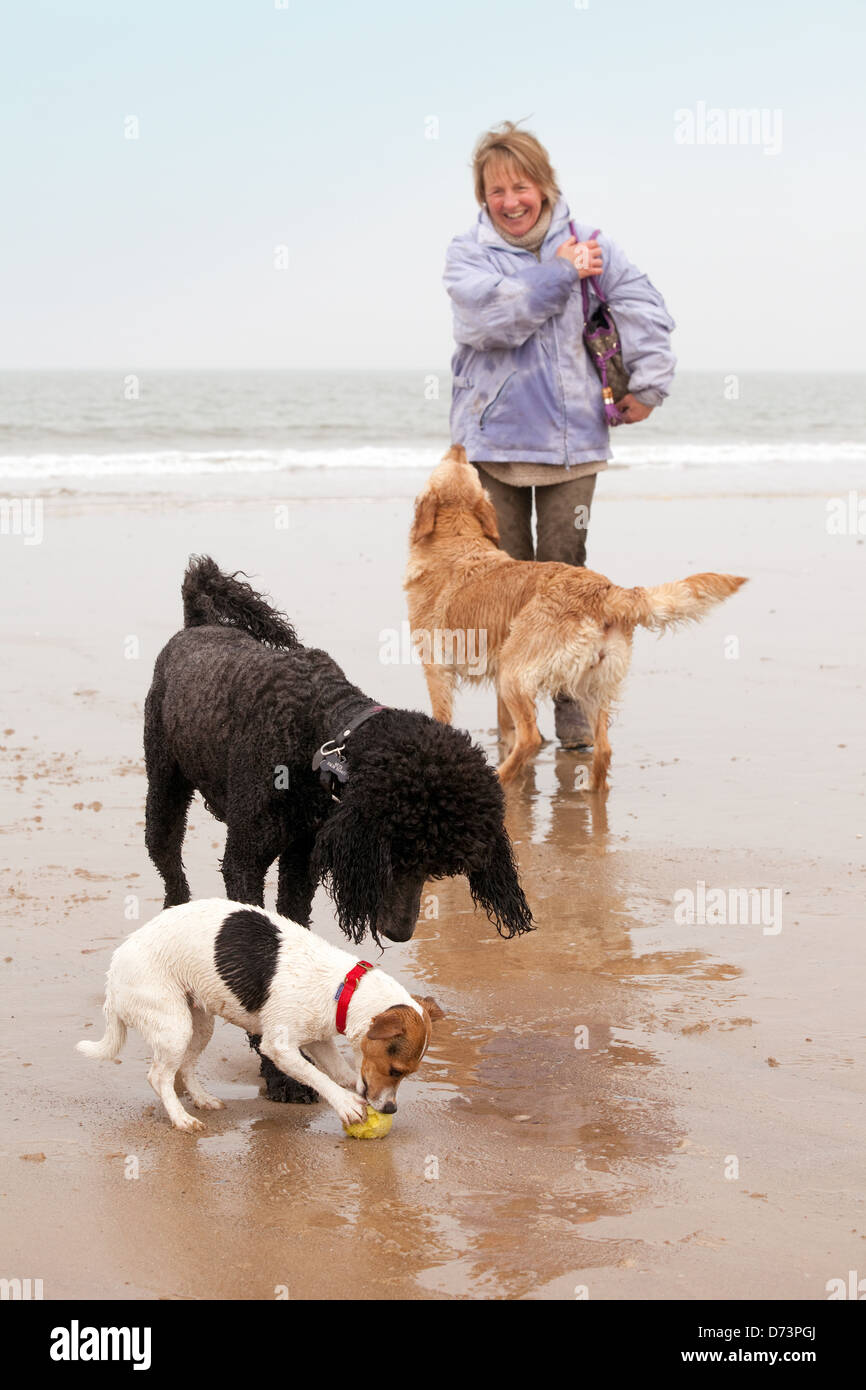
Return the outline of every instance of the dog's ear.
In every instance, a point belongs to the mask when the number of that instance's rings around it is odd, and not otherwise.
[[[469,886],[474,902],[484,908],[490,921],[495,925],[500,935],[509,938],[533,929],[532,914],[519,883],[513,849],[504,827],[500,827],[491,842],[486,846],[481,866],[468,872]]]
[[[358,806],[345,803],[329,816],[317,837],[313,857],[313,870],[317,878],[325,883],[335,905],[341,930],[356,943],[361,943],[368,928],[373,939],[379,941],[373,925],[384,908],[391,891],[393,875],[389,844],[375,820],[363,814]]]
[[[412,997],[416,1003],[426,1010],[431,1022],[435,1022],[440,1020],[445,1017],[444,1011],[438,1005],[435,1000],[427,996],[422,997],[413,995]]]
[[[410,533],[410,543],[414,544],[422,538],[432,533],[435,525],[438,508],[438,499],[434,492],[427,490],[416,500],[414,520]]]
[[[476,503],[473,510],[476,517],[481,525],[484,536],[499,545],[500,537],[495,509],[489,495],[486,491],[482,491],[480,498]]]
[[[386,1040],[405,1034],[405,1023],[399,1012],[399,1006],[394,1006],[375,1016],[372,1021],[366,1035],[369,1040]]]

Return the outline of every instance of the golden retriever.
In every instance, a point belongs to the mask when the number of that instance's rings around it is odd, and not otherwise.
[[[563,695],[579,701],[593,731],[594,752],[589,787],[594,791],[606,789],[611,752],[608,736],[609,713],[629,668],[634,628],[639,625],[658,631],[682,622],[696,620],[746,582],[743,577],[705,572],[653,587],[622,589],[600,574],[564,563],[516,561],[500,549],[495,510],[463,448],[455,445],[433,472],[416,502],[405,581],[413,640],[424,667],[435,720],[450,724],[456,680],[489,680],[497,685],[499,732],[510,748],[498,771],[502,783],[509,782],[541,744],[535,705],[538,694]]]

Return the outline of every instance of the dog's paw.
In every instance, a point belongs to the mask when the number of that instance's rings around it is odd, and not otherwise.
[[[217,1097],[205,1093],[198,1096],[192,1101],[197,1109],[214,1111],[226,1108],[224,1102]]]
[[[367,1101],[361,1097],[354,1095],[348,1091],[344,1091],[340,1102],[335,1108],[343,1124],[348,1125],[363,1123],[367,1117]]]
[[[185,1120],[172,1122],[175,1128],[184,1132],[197,1133],[201,1133],[206,1132],[206,1125],[200,1120],[191,1116],[186,1116]]]

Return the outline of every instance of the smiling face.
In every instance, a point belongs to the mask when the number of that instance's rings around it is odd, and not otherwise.
[[[402,1078],[416,1071],[430,1041],[433,1021],[445,1016],[433,999],[417,998],[421,1013],[409,1005],[394,1006],[375,1016],[361,1042],[359,1092],[373,1108],[381,1113],[392,1114],[397,1111],[396,1092]]]
[[[534,226],[541,212],[545,196],[540,186],[532,181],[513,159],[490,159],[484,170],[484,192],[487,209],[495,226],[514,236],[522,236]]]

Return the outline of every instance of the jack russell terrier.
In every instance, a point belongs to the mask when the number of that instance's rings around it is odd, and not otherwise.
[[[433,999],[412,997],[394,978],[327,942],[302,926],[261,909],[210,898],[167,909],[129,936],[114,952],[108,971],[104,1011],[107,1027],[100,1042],[80,1041],[76,1050],[99,1059],[113,1059],[124,1046],[128,1026],[137,1029],[154,1050],[148,1079],[177,1129],[199,1132],[206,1127],[183,1108],[174,1087],[177,1075],[197,1108],[212,1111],[225,1105],[202,1086],[195,1073],[198,1060],[211,1037],[216,1015],[261,1038],[258,1048],[283,1072],[316,1090],[346,1125],[365,1121],[368,1104],[383,1114],[396,1112],[396,1091],[403,1077],[416,1071],[431,1039],[432,1022],[445,1016]],[[338,1052],[334,1039],[343,1033],[353,1049],[355,1068]]]

